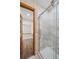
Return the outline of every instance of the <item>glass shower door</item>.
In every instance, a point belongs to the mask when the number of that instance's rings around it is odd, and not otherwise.
[[[58,23],[59,25],[58,20],[59,20],[58,17],[58,5],[54,6],[56,7],[52,7],[48,8],[51,10],[49,12],[48,10],[41,15],[39,19],[40,20],[39,24],[40,22],[40,40],[39,38],[40,44],[39,42],[40,49],[39,47],[40,51],[41,56],[42,54],[43,59],[58,59],[59,51],[59,33],[58,35],[59,31],[59,27]]]

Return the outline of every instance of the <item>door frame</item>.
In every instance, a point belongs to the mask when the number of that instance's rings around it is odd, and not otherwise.
[[[36,23],[35,18],[35,9],[27,4],[28,3],[20,2],[20,7],[27,9],[33,12],[33,55],[35,55],[35,38],[36,28],[35,24],[36,26],[35,21]],[[20,26],[22,26],[21,24]]]

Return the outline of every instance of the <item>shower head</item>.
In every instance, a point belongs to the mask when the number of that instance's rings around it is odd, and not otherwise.
[[[53,3],[55,1],[53,0],[50,2]]]
[[[52,7],[54,4],[54,0],[52,0],[51,3]]]
[[[52,0],[51,3],[52,7],[59,3],[59,0]]]

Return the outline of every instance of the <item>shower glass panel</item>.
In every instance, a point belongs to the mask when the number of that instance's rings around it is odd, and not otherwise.
[[[41,15],[40,20],[40,45],[39,43],[40,47],[39,50],[40,48],[40,53],[41,53],[43,58],[48,59],[58,59],[59,51],[59,27],[58,23],[59,25],[58,20],[59,20],[58,17],[59,17],[58,12],[58,5],[57,5],[54,7],[51,6],[45,13]],[[47,51],[47,56],[46,54]]]
[[[28,10],[29,9],[22,8],[21,6],[20,11],[21,9],[21,14],[23,18],[22,23],[22,27],[23,41],[23,49],[24,53],[22,54],[24,54],[24,58],[28,57],[32,55],[32,51],[34,51],[32,49],[33,45],[32,47],[33,43],[33,12]]]

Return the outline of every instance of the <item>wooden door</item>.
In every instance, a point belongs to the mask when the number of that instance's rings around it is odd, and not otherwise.
[[[31,14],[24,15],[22,13],[20,17],[21,17],[20,21],[21,19],[20,24],[20,58],[22,59],[26,59],[24,58],[29,57],[30,54],[33,55],[35,54],[35,12],[34,8],[33,8],[29,6],[25,3],[21,2],[20,5],[20,6],[22,9],[19,9],[22,10],[23,9],[25,11],[24,13],[27,11],[31,12],[32,15],[31,16],[32,16],[31,19],[32,17],[33,21],[32,19],[33,23],[31,23],[32,27],[32,29],[29,29],[33,32],[31,33],[27,31],[28,29],[27,27],[26,29],[24,28],[28,26],[24,26],[23,23],[25,22],[23,18],[24,16],[28,18],[27,15],[28,16],[30,17],[29,15]],[[27,40],[25,41],[23,40],[26,39],[28,39],[27,34],[30,34],[31,38],[30,43],[29,45]],[[23,43],[25,42],[26,44]],[[30,46],[30,50],[29,48]],[[26,18],[26,20],[27,20],[27,19]],[[30,19],[28,19],[28,20],[29,20]],[[27,24],[27,21],[26,22]],[[25,46],[24,47],[24,45],[25,45]]]

